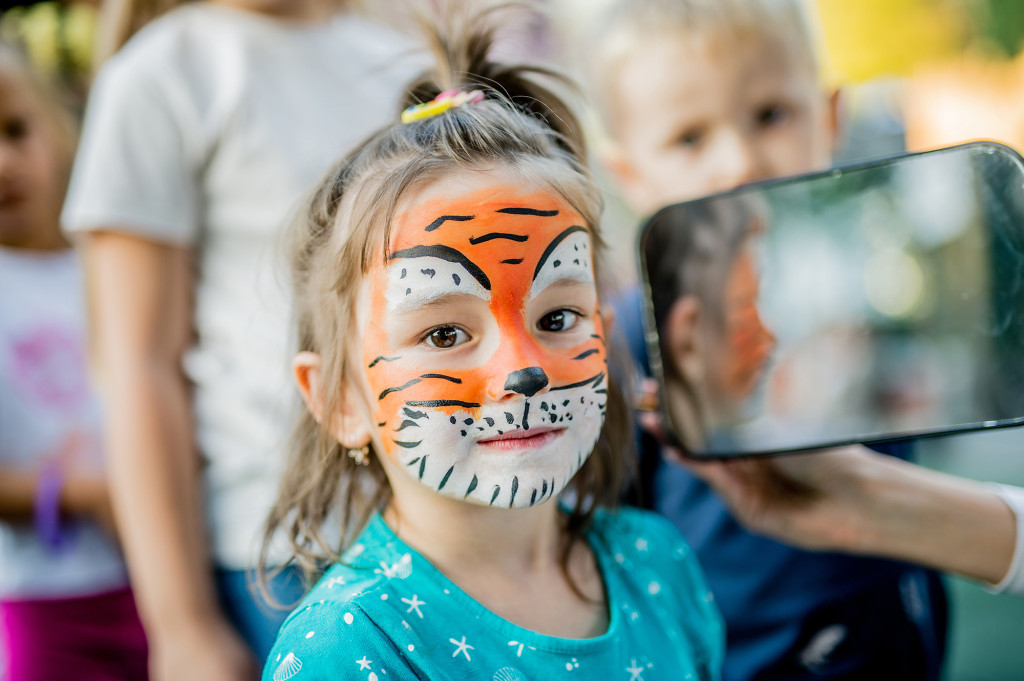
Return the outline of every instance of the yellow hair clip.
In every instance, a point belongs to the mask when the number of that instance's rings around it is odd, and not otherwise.
[[[401,116],[401,123],[408,123],[432,117],[459,106],[476,103],[484,100],[484,94],[480,89],[468,92],[450,90],[440,93],[435,99],[428,102],[411,106],[404,110]]]

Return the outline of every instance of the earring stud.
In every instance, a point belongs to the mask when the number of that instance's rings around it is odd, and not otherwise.
[[[365,466],[369,464],[369,445],[364,445],[358,448],[350,448],[348,451],[348,456],[354,461],[356,465]]]

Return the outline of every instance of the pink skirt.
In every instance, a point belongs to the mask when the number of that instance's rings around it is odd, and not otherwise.
[[[6,662],[6,681],[54,681],[72,679],[79,681],[144,681],[147,677],[147,647],[144,632],[138,617],[131,591],[126,589],[97,596],[60,600],[12,601],[0,602],[0,642]]]

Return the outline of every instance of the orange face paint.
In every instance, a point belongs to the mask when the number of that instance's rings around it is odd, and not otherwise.
[[[570,205],[552,191],[525,190],[506,181],[480,181],[470,190],[444,197],[439,187],[396,216],[388,261],[371,271],[370,315],[365,335],[364,364],[376,404],[376,417],[386,452],[414,477],[443,494],[480,503],[513,507],[529,506],[555,497],[591,453],[601,428],[605,408],[606,368],[605,347],[594,282],[590,230]]]

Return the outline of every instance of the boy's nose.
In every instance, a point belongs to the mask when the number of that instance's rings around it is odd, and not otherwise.
[[[765,173],[762,167],[759,154],[753,139],[741,130],[731,129],[720,132],[716,147],[718,190],[727,190],[739,185],[764,178]]]

